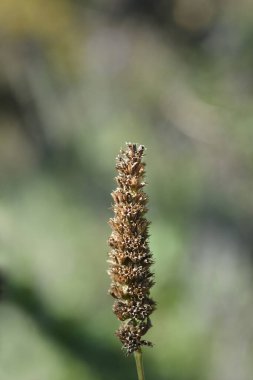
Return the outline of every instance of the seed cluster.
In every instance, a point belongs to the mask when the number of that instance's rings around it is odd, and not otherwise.
[[[108,261],[110,265],[108,272],[112,281],[109,293],[116,299],[112,309],[122,323],[116,334],[120,339],[127,354],[129,354],[139,349],[143,345],[151,346],[151,343],[141,338],[148,331],[151,326],[151,322],[149,317],[155,308],[155,303],[150,297],[150,288],[154,285],[153,275],[149,268],[153,262],[148,243],[148,229],[149,223],[144,216],[147,211],[147,196],[143,190],[145,184],[144,180],[145,172],[145,164],[142,160],[144,153],[144,146],[128,143],[126,150],[121,150],[116,159],[116,167],[118,174],[116,181],[118,186],[116,190],[112,192],[114,217],[108,221],[112,229],[112,233],[109,239],[109,244],[111,248]]]

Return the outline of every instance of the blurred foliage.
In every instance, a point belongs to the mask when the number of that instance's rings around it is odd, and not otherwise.
[[[147,145],[147,191],[150,197],[149,217],[152,221],[150,243],[155,259],[156,285],[152,294],[158,304],[149,338],[155,342],[155,347],[144,352],[147,380],[248,380],[252,379],[253,328],[252,278],[253,212],[253,146],[253,75],[252,71],[253,5],[251,1],[199,0],[188,2],[184,0],[162,1],[111,0],[107,1],[35,0],[31,1],[1,0],[0,5],[0,236],[1,245],[0,262],[4,286],[4,297],[0,309],[0,378],[4,380],[127,379],[136,377],[133,358],[125,358],[113,333],[118,324],[111,310],[112,299],[106,295],[109,281],[106,271],[106,241],[110,232],[107,221],[111,215],[110,191],[114,188],[114,158],[126,140]]]

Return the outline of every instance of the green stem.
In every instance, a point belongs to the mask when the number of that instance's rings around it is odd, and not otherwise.
[[[138,380],[145,380],[144,375],[144,370],[142,357],[142,353],[141,349],[138,350],[134,352],[134,353],[136,365],[138,377]]]

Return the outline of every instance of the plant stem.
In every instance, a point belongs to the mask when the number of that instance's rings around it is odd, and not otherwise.
[[[138,350],[134,352],[134,353],[136,365],[138,377],[138,380],[145,380],[144,375],[144,370],[142,357],[142,353],[141,349]]]

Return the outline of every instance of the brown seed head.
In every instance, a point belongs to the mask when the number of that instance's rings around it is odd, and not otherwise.
[[[117,189],[112,192],[114,217],[109,220],[112,231],[108,243],[111,248],[109,255],[109,268],[108,272],[112,281],[109,292],[116,300],[113,307],[114,312],[120,321],[124,321],[116,333],[122,343],[125,350],[129,354],[137,350],[143,345],[151,346],[150,342],[142,340],[142,336],[148,331],[151,326],[149,317],[155,308],[155,303],[150,297],[150,288],[154,285],[153,275],[149,268],[153,262],[148,243],[148,231],[149,223],[146,219],[148,197],[143,190],[145,183],[144,179],[145,173],[145,164],[142,160],[145,149],[143,145],[138,146],[128,142],[126,150],[121,150],[116,159],[116,168],[118,172],[116,179]]]

